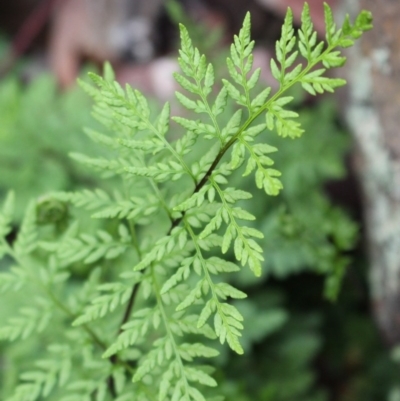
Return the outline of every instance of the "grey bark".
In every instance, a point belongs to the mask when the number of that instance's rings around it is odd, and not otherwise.
[[[345,116],[356,141],[356,167],[364,196],[364,208],[368,239],[368,249],[370,260],[370,283],[372,306],[377,323],[387,342],[391,345],[400,344],[400,137],[399,133],[400,121],[400,2],[396,0],[344,0],[345,8],[354,17],[359,10],[364,9],[372,11],[374,18],[374,29],[366,34],[353,50],[348,54],[347,75],[349,86],[348,98],[345,107]]]

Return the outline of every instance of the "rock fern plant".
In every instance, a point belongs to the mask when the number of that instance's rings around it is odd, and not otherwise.
[[[246,298],[245,293],[229,284],[229,274],[248,267],[257,277],[262,274],[264,255],[259,242],[264,236],[252,223],[255,218],[244,206],[252,194],[229,184],[232,174],[238,170],[245,176],[253,175],[257,187],[269,196],[276,196],[282,189],[279,170],[272,168],[275,149],[265,139],[269,131],[276,130],[281,137],[298,138],[304,133],[295,113],[288,108],[293,98],[286,93],[298,83],[310,94],[329,92],[345,84],[344,79],[325,77],[326,70],[344,65],[345,59],[338,49],[348,47],[365,31],[371,28],[371,14],[363,11],[352,25],[347,16],[342,27],[337,30],[330,8],[325,4],[326,42],[319,42],[306,4],[303,11],[301,28],[295,33],[292,12],[288,10],[276,48],[276,60],[271,60],[272,73],[280,88],[271,95],[271,87],[256,91],[261,69],[253,69],[250,15],[246,16],[241,31],[234,39],[227,62],[229,77],[216,84],[214,69],[193,45],[185,27],[181,26],[180,72],[174,76],[184,91],[176,93],[177,99],[189,111],[200,115],[197,120],[182,116],[171,117],[168,102],[154,118],[144,95],[128,86],[124,89],[115,82],[111,68],[106,66],[104,78],[91,73],[94,86],[82,83],[83,88],[95,99],[94,115],[112,134],[88,130],[89,137],[112,152],[110,157],[74,154],[73,158],[97,171],[104,177],[120,177],[121,187],[112,194],[96,188],[70,193],[55,193],[30,203],[18,232],[12,240],[13,193],[5,200],[0,216],[0,254],[9,261],[11,267],[0,275],[0,288],[5,303],[10,292],[20,293],[22,305],[0,328],[0,339],[17,341],[31,337],[39,338],[35,351],[44,355],[22,374],[8,401],[32,401],[46,399],[65,401],[85,400],[190,401],[219,400],[217,385],[209,360],[219,354],[212,344],[216,340],[242,355],[241,336],[244,318],[230,300]],[[220,118],[230,98],[237,106],[225,125]],[[174,137],[171,120],[185,129],[185,135]],[[89,277],[82,286],[80,275]],[[235,258],[228,257],[231,249]]]

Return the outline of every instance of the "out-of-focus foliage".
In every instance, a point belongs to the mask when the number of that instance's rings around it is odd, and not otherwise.
[[[26,86],[21,83],[16,77],[8,77],[0,82],[0,193],[4,198],[5,192],[11,188],[18,193],[16,214],[19,220],[28,199],[37,197],[49,191],[77,188],[83,185],[94,186],[97,180],[78,164],[73,162],[67,154],[71,151],[92,149],[102,153],[102,150],[85,135],[82,135],[82,127],[95,125],[90,115],[90,101],[81,90],[75,89],[61,95],[58,90],[54,79],[49,76],[43,75]]]

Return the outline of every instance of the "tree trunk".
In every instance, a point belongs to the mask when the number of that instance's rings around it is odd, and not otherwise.
[[[348,54],[347,74],[349,90],[345,113],[357,145],[357,170],[364,194],[364,208],[368,239],[368,249],[370,260],[370,284],[373,310],[378,325],[389,345],[400,344],[400,136],[399,132],[400,122],[400,2],[396,0],[344,0],[346,11],[353,16],[363,8],[373,12],[374,20],[374,29],[366,34],[354,50]]]

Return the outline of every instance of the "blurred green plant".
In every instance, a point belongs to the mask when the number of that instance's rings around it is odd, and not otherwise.
[[[96,152],[104,152],[102,148],[98,146],[85,135],[81,135],[82,127],[97,127],[90,115],[91,102],[83,92],[77,88],[63,94],[59,93],[55,80],[46,74],[32,81],[29,85],[23,85],[17,77],[11,76],[0,81],[0,191],[2,198],[11,187],[17,192],[15,217],[20,220],[28,200],[35,198],[49,191],[74,189],[84,186],[97,186],[99,180],[69,158],[67,153],[73,150],[92,150]]]

